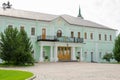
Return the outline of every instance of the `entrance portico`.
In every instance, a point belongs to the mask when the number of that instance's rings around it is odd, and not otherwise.
[[[47,55],[50,62],[65,61],[77,60],[76,59],[76,57],[77,53],[76,48],[79,48],[80,49],[79,53],[80,51],[80,55],[79,58],[80,56],[80,61],[82,61],[82,44],[81,43],[77,44],[79,43],[68,43],[54,42],[41,41],[40,43],[39,41],[40,51],[40,60],[39,58],[40,62],[44,62],[45,58],[45,56],[46,52],[43,50],[47,49],[43,47],[48,46],[49,48],[47,52],[48,52]]]

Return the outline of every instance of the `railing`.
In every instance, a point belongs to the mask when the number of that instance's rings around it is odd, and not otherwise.
[[[44,38],[41,36],[37,36],[37,41],[57,41],[57,37],[55,36],[44,36]]]
[[[43,38],[42,36],[38,36],[37,39],[37,41],[52,41],[61,42],[65,42],[78,43],[83,43],[83,38],[78,38],[74,37],[74,38],[64,36],[60,37],[54,36],[46,36]]]

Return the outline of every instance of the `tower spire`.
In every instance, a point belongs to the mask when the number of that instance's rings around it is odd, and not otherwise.
[[[80,4],[79,7],[79,13],[77,17],[79,17],[83,19],[83,18],[81,14]]]

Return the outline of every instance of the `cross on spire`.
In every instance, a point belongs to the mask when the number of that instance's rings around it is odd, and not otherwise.
[[[79,17],[83,19],[83,18],[81,14],[80,4],[79,7],[79,13],[77,17]]]

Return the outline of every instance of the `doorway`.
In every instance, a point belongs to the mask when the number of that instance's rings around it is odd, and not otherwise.
[[[42,39],[46,39],[46,29],[44,27],[42,30]]]
[[[91,52],[91,62],[93,62],[93,52]]]
[[[60,46],[59,48],[58,46],[58,57],[59,61],[70,61],[71,59],[71,47],[64,47]]]

